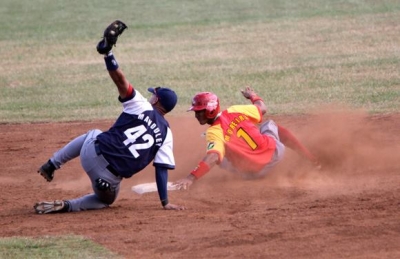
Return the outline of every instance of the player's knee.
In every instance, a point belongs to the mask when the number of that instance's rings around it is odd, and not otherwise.
[[[98,190],[95,192],[99,200],[104,203],[108,205],[110,205],[114,202],[116,198],[116,194],[115,191],[109,190]]]
[[[95,192],[100,201],[108,205],[112,204],[115,201],[116,197],[116,193],[115,188],[112,188],[111,184],[107,181],[101,178],[97,178],[99,179],[96,179],[95,186],[94,185]]]

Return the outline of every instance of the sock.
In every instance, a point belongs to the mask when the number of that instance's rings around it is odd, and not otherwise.
[[[294,150],[302,155],[311,161],[311,162],[316,163],[317,159],[312,155],[310,151],[308,151],[306,147],[303,146],[291,132],[287,129],[279,125],[278,126],[278,131],[279,137],[282,143],[286,146]]]

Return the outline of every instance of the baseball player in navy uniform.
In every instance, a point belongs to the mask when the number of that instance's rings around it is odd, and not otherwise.
[[[55,170],[59,169],[62,165],[75,158],[80,157],[82,167],[89,177],[92,184],[93,193],[74,199],[37,202],[34,206],[36,213],[41,214],[60,212],[74,212],[86,210],[101,209],[107,207],[116,200],[120,187],[120,183],[123,178],[128,178],[139,172],[152,162],[155,169],[155,175],[160,201],[165,210],[182,210],[184,207],[169,203],[167,190],[168,170],[176,168],[173,153],[173,136],[169,125],[164,116],[174,108],[177,102],[177,94],[169,88],[160,87],[147,89],[152,95],[148,101],[143,95],[129,83],[119,66],[111,50],[112,46],[103,39],[97,46],[98,53],[104,54],[105,64],[111,78],[117,87],[119,94],[119,100],[122,104],[123,111],[114,124],[108,131],[103,132],[98,129],[91,130],[84,134],[77,137],[55,153],[48,161],[39,168],[38,172],[49,182],[53,180]]]

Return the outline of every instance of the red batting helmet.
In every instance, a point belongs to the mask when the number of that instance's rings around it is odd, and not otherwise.
[[[206,110],[205,114],[207,119],[211,119],[215,118],[220,111],[220,106],[218,97],[213,93],[209,92],[202,92],[195,95],[192,100],[192,105],[189,109],[188,111],[195,111]]]

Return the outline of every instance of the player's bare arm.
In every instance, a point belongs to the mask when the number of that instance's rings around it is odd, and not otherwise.
[[[109,74],[111,78],[117,87],[119,92],[120,97],[123,99],[128,96],[128,93],[130,93],[130,84],[123,73],[121,69],[117,68],[119,69],[113,71],[109,71]]]
[[[179,180],[174,183],[177,189],[186,189],[190,186],[197,180],[204,175],[209,172],[212,167],[218,162],[219,158],[217,153],[208,153],[203,159],[189,175],[185,178]]]
[[[113,45],[114,47],[119,37],[127,27],[123,22],[117,20],[109,25],[104,32],[103,38],[98,44],[96,48],[99,54],[103,54],[106,66],[110,76],[117,87],[119,92],[120,97],[123,99],[132,93],[133,89],[120,68],[112,52]]]
[[[241,92],[245,98],[250,100],[253,104],[259,108],[263,116],[267,111],[267,108],[264,102],[261,97],[260,98],[257,94],[251,87],[247,86],[244,90],[241,90]]]

